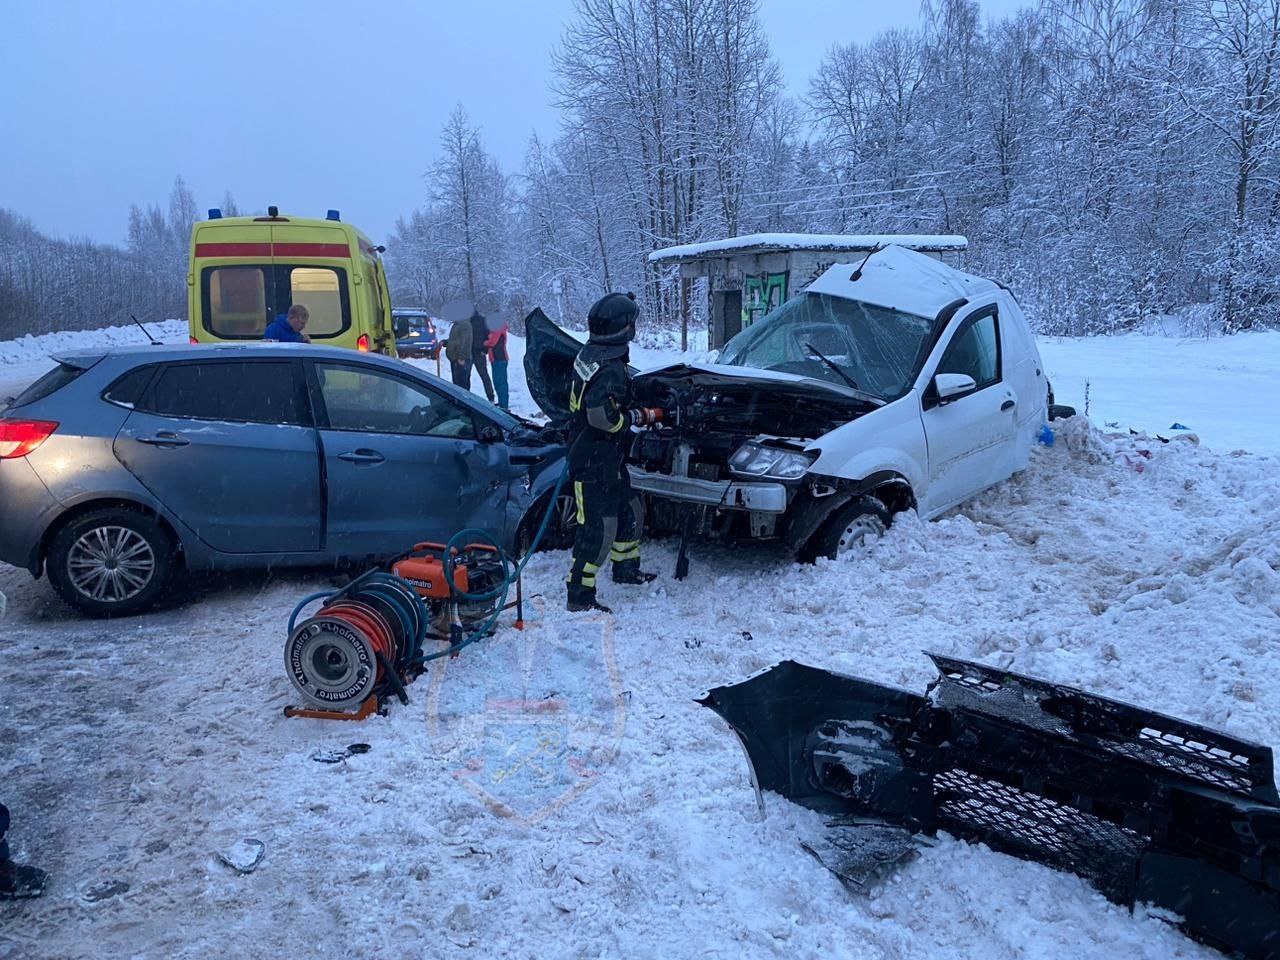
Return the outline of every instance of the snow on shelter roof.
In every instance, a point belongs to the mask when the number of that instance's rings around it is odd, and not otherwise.
[[[837,235],[760,233],[713,241],[669,247],[649,253],[648,260],[655,263],[672,263],[694,259],[778,251],[867,251],[892,245],[923,251],[962,251],[968,249],[967,237],[956,235]]]
[[[996,293],[1000,287],[996,282],[953,268],[930,256],[895,245],[875,253],[865,260],[833,265],[805,289],[809,292],[822,293],[857,300],[920,316],[933,317],[944,307],[959,299],[967,300]],[[856,281],[851,278],[861,263],[861,270]]]

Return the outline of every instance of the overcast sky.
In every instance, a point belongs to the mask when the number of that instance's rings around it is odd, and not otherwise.
[[[230,190],[243,209],[278,204],[283,212],[321,216],[332,206],[378,240],[385,240],[396,218],[422,203],[441,124],[460,100],[480,125],[486,146],[510,172],[519,169],[531,131],[554,137],[558,120],[549,102],[549,55],[573,9],[573,0],[453,0],[386,0],[357,4],[318,0],[36,0],[4,3],[0,42],[0,207],[15,209],[48,233],[122,242],[130,203],[165,202],[175,174],[184,175],[203,211]],[[917,22],[915,0],[762,0],[762,20],[792,93],[799,94],[830,45],[871,38],[878,30]],[[981,0],[985,14],[998,17],[1027,4],[1029,0]]]

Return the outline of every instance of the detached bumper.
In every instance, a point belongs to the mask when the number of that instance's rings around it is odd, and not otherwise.
[[[727,509],[779,514],[785,513],[788,505],[787,488],[783,483],[702,480],[690,477],[653,473],[631,466],[629,470],[633,489],[669,499],[695,503]]]

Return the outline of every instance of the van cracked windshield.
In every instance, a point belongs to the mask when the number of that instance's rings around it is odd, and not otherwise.
[[[723,349],[717,363],[785,373],[820,380],[846,392],[851,389],[882,404],[904,395],[914,383],[932,341],[933,319],[822,293],[805,293],[781,306],[770,315],[737,335]]]

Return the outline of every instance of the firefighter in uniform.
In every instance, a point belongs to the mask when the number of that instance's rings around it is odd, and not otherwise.
[[[567,607],[571,611],[594,609],[611,612],[597,600],[596,577],[607,559],[612,562],[611,575],[615,583],[645,584],[657,576],[640,570],[640,538],[643,525],[643,505],[631,488],[625,462],[633,427],[652,427],[665,418],[663,409],[631,407],[631,378],[626,363],[638,312],[634,294],[610,293],[595,303],[588,314],[589,339],[575,360],[570,397],[573,439],[568,460],[577,510],[577,530],[568,585]]]

